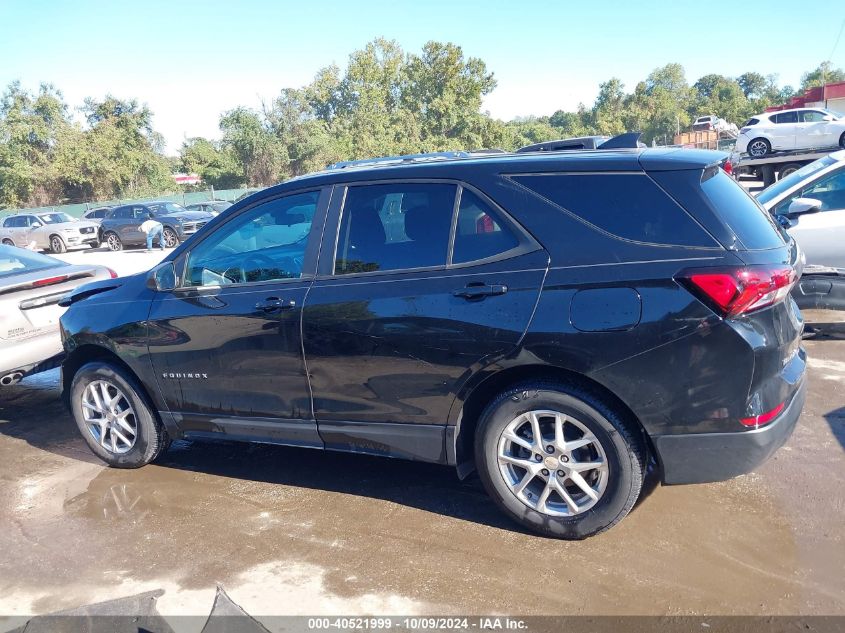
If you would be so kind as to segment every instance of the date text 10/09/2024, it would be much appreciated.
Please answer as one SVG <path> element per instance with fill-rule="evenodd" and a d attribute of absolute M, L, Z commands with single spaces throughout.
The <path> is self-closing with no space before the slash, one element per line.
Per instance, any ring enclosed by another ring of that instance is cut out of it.
<path fill-rule="evenodd" d="M 399 618 L 385 617 L 320 617 L 308 619 L 308 630 L 386 630 L 395 629 L 418 630 L 525 630 L 527 626 L 526 622 L 520 619 L 504 617 L 403 617 Z"/>

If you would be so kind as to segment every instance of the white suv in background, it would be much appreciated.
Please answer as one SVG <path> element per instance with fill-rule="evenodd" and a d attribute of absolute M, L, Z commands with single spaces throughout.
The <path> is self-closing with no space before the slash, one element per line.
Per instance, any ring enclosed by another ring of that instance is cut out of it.
<path fill-rule="evenodd" d="M 838 145 L 845 148 L 845 119 L 842 114 L 821 108 L 800 108 L 760 114 L 749 119 L 740 130 L 736 145 L 736 151 L 755 157 L 762 157 L 774 151 L 823 148 L 832 147 Z"/>

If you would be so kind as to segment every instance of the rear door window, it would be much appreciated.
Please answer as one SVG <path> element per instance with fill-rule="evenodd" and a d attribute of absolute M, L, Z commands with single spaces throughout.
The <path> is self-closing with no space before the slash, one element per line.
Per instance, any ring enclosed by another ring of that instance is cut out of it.
<path fill-rule="evenodd" d="M 775 124 L 793 123 L 797 123 L 798 119 L 797 112 L 789 112 L 781 113 L 777 114 L 774 118 Z"/>
<path fill-rule="evenodd" d="M 642 243 L 696 247 L 718 247 L 714 239 L 671 198 L 666 195 L 646 174 L 544 174 L 511 176 L 512 179 L 560 208 L 573 214 L 597 228 L 618 238 Z"/>

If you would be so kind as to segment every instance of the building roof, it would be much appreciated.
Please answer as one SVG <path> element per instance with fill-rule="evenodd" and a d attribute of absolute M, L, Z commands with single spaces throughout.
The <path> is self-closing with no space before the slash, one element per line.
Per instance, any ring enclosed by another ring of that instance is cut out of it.
<path fill-rule="evenodd" d="M 766 109 L 766 112 L 780 111 L 797 108 L 814 107 L 805 105 L 808 103 L 823 103 L 831 99 L 845 98 L 845 81 L 832 83 L 807 89 L 803 95 L 791 98 L 788 102 L 779 106 L 773 106 Z"/>

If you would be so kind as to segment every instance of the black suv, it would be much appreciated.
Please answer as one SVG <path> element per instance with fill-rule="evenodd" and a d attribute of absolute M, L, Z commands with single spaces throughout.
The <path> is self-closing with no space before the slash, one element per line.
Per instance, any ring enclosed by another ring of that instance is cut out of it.
<path fill-rule="evenodd" d="M 490 496 L 506 513 L 532 530 L 557 537 L 582 538 L 612 527 L 634 506 L 650 463 L 666 484 L 722 480 L 754 469 L 787 440 L 800 414 L 806 387 L 801 315 L 788 293 L 800 274 L 799 249 L 746 192 L 718 166 L 723 154 L 693 150 L 634 149 L 626 150 L 418 157 L 340 166 L 264 190 L 218 216 L 149 273 L 85 286 L 63 301 L 64 390 L 79 429 L 94 453 L 113 467 L 132 468 L 152 462 L 175 438 L 221 438 L 367 453 L 453 465 L 463 477 L 476 468 Z"/>
<path fill-rule="evenodd" d="M 171 249 L 197 231 L 216 215 L 205 211 L 190 211 L 176 203 L 168 201 L 154 201 L 128 204 L 113 208 L 101 222 L 100 231 L 100 241 L 105 242 L 112 251 L 120 251 L 126 246 L 138 246 L 146 243 L 146 234 L 140 230 L 141 224 L 151 216 L 163 225 L 164 244 Z"/>

